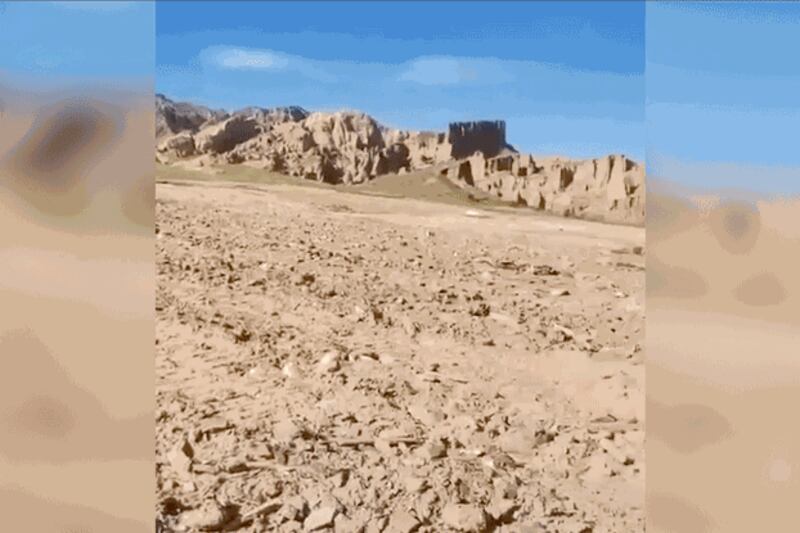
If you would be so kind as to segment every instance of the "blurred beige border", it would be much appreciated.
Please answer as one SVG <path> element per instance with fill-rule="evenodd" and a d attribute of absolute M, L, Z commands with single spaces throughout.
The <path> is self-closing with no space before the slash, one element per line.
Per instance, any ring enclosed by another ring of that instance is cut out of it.
<path fill-rule="evenodd" d="M 800 492 L 800 432 L 793 415 L 793 408 L 800 403 L 800 334 L 800 278 L 796 275 L 800 264 L 800 199 L 760 200 L 752 193 L 748 202 L 740 195 L 733 199 L 722 192 L 697 194 L 664 186 L 651 188 L 648 198 L 647 331 L 647 528 L 649 532 L 713 532 L 794 531 L 796 519 L 792 503 Z"/>
<path fill-rule="evenodd" d="M 4 513 L 2 532 L 153 532 L 155 490 L 154 459 L 154 304 L 153 231 L 154 189 L 152 84 L 112 92 L 76 87 L 68 92 L 53 87 L 15 85 L 7 79 L 0 80 L 0 132 L 0 310 L 0 499 Z"/>

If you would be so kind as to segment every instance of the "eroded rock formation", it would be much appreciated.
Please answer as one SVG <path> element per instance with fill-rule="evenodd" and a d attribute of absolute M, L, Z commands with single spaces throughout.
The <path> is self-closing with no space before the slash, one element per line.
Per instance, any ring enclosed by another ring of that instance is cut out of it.
<path fill-rule="evenodd" d="M 622 155 L 611 155 L 602 158 L 576 161 L 557 158 L 537 158 L 524 154 L 511 154 L 488 158 L 476 152 L 469 158 L 453 162 L 441 171 L 441 175 L 447 177 L 461 186 L 474 187 L 507 201 L 562 215 L 638 224 L 643 223 L 645 214 L 644 197 L 645 176 L 643 167 Z"/>
<path fill-rule="evenodd" d="M 644 222 L 644 168 L 622 155 L 615 155 L 589 160 L 545 158 L 519 153 L 506 142 L 505 121 L 458 122 L 450 124 L 448 132 L 411 132 L 384 127 L 363 112 L 310 113 L 299 107 L 264 109 L 251 106 L 231 114 L 185 103 L 176 103 L 158 94 L 156 108 L 159 140 L 157 158 L 161 163 L 208 167 L 223 163 L 246 165 L 301 178 L 335 184 L 358 184 L 382 175 L 429 169 L 463 187 L 475 188 L 506 201 L 561 215 L 639 224 Z"/>
<path fill-rule="evenodd" d="M 158 124 L 172 124 L 159 130 L 159 161 L 166 163 L 194 157 L 193 164 L 203 167 L 217 163 L 241 163 L 302 178 L 332 183 L 360 183 L 380 175 L 415 170 L 447 161 L 451 158 L 451 147 L 444 134 L 428 132 L 408 132 L 382 127 L 371 117 L 361 112 L 309 113 L 298 107 L 267 109 L 250 107 L 229 115 L 186 104 L 177 104 L 160 96 L 157 104 Z"/>

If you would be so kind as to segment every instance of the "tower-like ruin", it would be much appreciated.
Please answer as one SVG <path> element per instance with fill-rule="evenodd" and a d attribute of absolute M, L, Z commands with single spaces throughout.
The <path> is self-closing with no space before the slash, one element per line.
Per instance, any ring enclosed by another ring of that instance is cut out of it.
<path fill-rule="evenodd" d="M 505 121 L 499 120 L 495 121 L 450 122 L 448 140 L 452 147 L 451 152 L 451 158 L 460 159 L 471 156 L 477 151 L 482 152 L 486 158 L 497 156 L 503 149 L 508 148 L 506 141 L 506 128 Z"/>

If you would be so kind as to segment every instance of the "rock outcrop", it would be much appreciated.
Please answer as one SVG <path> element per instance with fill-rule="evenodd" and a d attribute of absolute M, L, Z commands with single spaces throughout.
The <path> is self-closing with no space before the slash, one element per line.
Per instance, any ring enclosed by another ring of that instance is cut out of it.
<path fill-rule="evenodd" d="M 510 154 L 489 158 L 478 152 L 465 159 L 455 161 L 441 171 L 442 175 L 465 187 L 473 187 L 515 204 L 522 205 L 564 216 L 590 218 L 614 222 L 643 224 L 645 215 L 644 193 L 645 179 L 644 168 L 623 155 L 612 155 L 602 158 L 576 161 L 557 158 L 537 158 L 523 154 Z"/>
<path fill-rule="evenodd" d="M 158 145 L 158 152 L 173 152 L 178 158 L 186 158 L 195 155 L 196 151 L 196 147 L 194 138 L 190 133 L 184 132 L 180 132 L 163 139 Z"/>
<path fill-rule="evenodd" d="M 218 163 L 241 163 L 302 178 L 330 183 L 361 183 L 380 175 L 414 170 L 450 160 L 451 146 L 443 134 L 427 132 L 408 132 L 382 127 L 371 117 L 361 112 L 309 113 L 298 107 L 264 109 L 251 107 L 236 112 L 231 115 L 216 115 L 197 126 L 199 114 L 187 108 L 187 115 L 161 139 L 158 145 L 159 161 L 166 162 L 195 157 L 194 163 L 200 167 Z M 158 105 L 156 111 L 172 108 Z M 159 123 L 167 122 L 166 118 L 159 116 Z"/>
<path fill-rule="evenodd" d="M 370 117 L 362 113 L 340 112 L 336 113 L 313 113 L 299 120 L 288 120 L 265 129 L 257 136 L 237 146 L 231 154 L 231 158 L 270 170 L 281 172 L 298 177 L 330 183 L 356 183 L 365 181 L 383 172 L 396 171 L 406 163 L 401 150 L 393 146 L 387 148 L 379 125 Z"/>
<path fill-rule="evenodd" d="M 207 124 L 226 118 L 227 114 L 223 111 L 210 109 L 206 107 L 184 102 L 175 102 L 161 94 L 156 94 L 155 106 L 156 110 L 156 135 L 159 140 L 169 136 L 184 132 L 194 133 Z"/>
<path fill-rule="evenodd" d="M 235 115 L 203 129 L 194 136 L 195 147 L 200 153 L 222 154 L 232 150 L 238 145 L 258 135 L 260 131 L 258 124 L 254 118 L 243 115 Z"/>
<path fill-rule="evenodd" d="M 432 169 L 459 186 L 478 189 L 506 201 L 561 215 L 637 224 L 644 222 L 644 168 L 622 155 L 580 161 L 557 158 L 542 158 L 520 153 L 507 143 L 505 121 L 458 122 L 450 124 L 448 132 L 411 132 L 384 127 L 363 112 L 310 113 L 299 107 L 265 108 L 249 107 L 230 114 L 184 103 L 176 103 L 158 94 L 156 104 L 157 122 L 160 126 L 157 160 L 167 164 L 176 163 L 182 166 L 211 167 L 221 163 L 246 165 L 301 178 L 334 184 L 359 184 L 382 175 Z"/>

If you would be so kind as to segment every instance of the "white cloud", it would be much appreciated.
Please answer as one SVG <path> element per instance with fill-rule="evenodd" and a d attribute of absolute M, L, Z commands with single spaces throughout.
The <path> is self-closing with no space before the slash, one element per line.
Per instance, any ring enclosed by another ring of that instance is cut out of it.
<path fill-rule="evenodd" d="M 467 83 L 493 84 L 510 82 L 513 78 L 510 66 L 511 61 L 505 61 L 493 58 L 472 58 L 449 56 L 422 56 L 404 64 L 398 79 L 425 85 L 453 85 Z"/>
<path fill-rule="evenodd" d="M 460 87 L 501 86 L 518 87 L 536 83 L 540 80 L 550 80 L 552 86 L 563 86 L 574 93 L 577 87 L 598 84 L 599 90 L 608 92 L 610 88 L 630 87 L 630 80 L 623 76 L 600 73 L 573 71 L 562 66 L 522 60 L 503 59 L 492 57 L 466 57 L 442 55 L 419 56 L 402 63 L 355 61 L 346 59 L 324 60 L 313 59 L 267 48 L 250 48 L 232 45 L 214 45 L 200 51 L 197 64 L 204 68 L 278 75 L 285 74 L 296 74 L 321 83 L 350 83 L 355 82 L 385 87 L 399 83 L 408 83 L 432 88 L 441 87 Z"/>
<path fill-rule="evenodd" d="M 275 72 L 294 72 L 318 81 L 329 82 L 336 81 L 337 77 L 330 73 L 327 63 L 268 49 L 238 47 L 221 45 L 208 47 L 202 50 L 199 56 L 202 63 L 211 67 L 228 70 Z"/>
<path fill-rule="evenodd" d="M 230 47 L 212 47 L 204 50 L 202 57 L 208 62 L 218 67 L 227 69 L 240 70 L 278 70 L 287 68 L 290 63 L 289 56 L 269 50 L 263 49 L 250 49 Z"/>
<path fill-rule="evenodd" d="M 294 72 L 318 81 L 331 82 L 344 78 L 368 76 L 374 79 L 379 78 L 399 80 L 428 86 L 470 84 L 486 85 L 508 83 L 515 79 L 515 71 L 530 65 L 524 62 L 503 60 L 494 58 L 475 58 L 448 56 L 421 56 L 403 64 L 372 63 L 337 60 L 317 60 L 264 48 L 251 48 L 221 45 L 208 47 L 201 51 L 199 58 L 204 65 L 214 68 L 229 70 L 271 72 Z"/>

